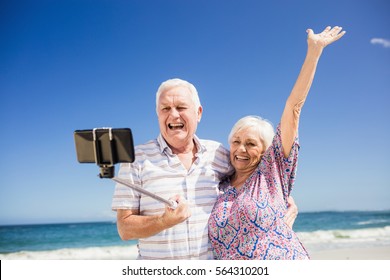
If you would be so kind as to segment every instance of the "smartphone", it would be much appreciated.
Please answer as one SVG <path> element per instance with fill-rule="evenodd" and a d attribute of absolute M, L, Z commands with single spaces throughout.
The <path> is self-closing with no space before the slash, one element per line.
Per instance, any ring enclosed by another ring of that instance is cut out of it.
<path fill-rule="evenodd" d="M 96 129 L 74 130 L 74 137 L 78 163 L 95 163 L 100 166 L 112 166 L 118 163 L 130 163 L 134 161 L 135 157 L 132 133 L 130 128 L 94 128 Z"/>

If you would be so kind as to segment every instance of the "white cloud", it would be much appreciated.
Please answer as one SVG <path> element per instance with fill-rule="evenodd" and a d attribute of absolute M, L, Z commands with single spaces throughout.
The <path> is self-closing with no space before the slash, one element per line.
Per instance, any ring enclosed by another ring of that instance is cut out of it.
<path fill-rule="evenodd" d="M 390 48 L 390 40 L 381 38 L 374 38 L 370 40 L 371 44 L 377 44 L 381 45 L 386 48 Z"/>

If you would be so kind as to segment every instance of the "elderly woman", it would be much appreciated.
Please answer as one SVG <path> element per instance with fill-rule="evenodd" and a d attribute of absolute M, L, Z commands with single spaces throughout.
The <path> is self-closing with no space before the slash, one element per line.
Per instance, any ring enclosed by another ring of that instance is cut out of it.
<path fill-rule="evenodd" d="M 212 244 L 215 259 L 310 259 L 307 252 L 292 229 L 287 225 L 284 219 L 287 207 L 287 199 L 293 187 L 296 171 L 299 146 L 297 137 L 300 112 L 308 93 L 315 74 L 317 64 L 324 48 L 342 37 L 346 31 L 341 32 L 341 26 L 332 28 L 328 27 L 321 33 L 315 35 L 310 28 L 307 36 L 308 47 L 306 57 L 300 73 L 290 95 L 287 100 L 280 122 L 275 133 L 271 123 L 259 117 L 251 116 L 240 119 L 234 126 L 229 136 L 230 152 L 230 160 L 235 169 L 235 173 L 220 185 L 221 194 L 216 202 L 209 219 L 209 238 Z"/>

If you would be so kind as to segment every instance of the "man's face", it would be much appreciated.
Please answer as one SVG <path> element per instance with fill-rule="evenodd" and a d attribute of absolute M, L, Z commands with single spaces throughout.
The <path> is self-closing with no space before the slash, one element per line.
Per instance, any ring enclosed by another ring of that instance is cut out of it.
<path fill-rule="evenodd" d="M 182 86 L 170 88 L 161 93 L 158 101 L 157 110 L 160 131 L 162 135 L 174 152 L 177 149 L 185 149 L 188 145 L 192 145 L 193 137 L 196 131 L 198 122 L 200 121 L 202 113 L 202 107 L 196 108 L 191 96 L 190 90 L 186 87 Z"/>

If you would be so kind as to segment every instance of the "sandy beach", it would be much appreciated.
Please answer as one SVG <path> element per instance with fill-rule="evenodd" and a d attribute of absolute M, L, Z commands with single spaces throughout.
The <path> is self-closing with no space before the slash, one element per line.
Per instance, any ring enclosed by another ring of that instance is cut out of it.
<path fill-rule="evenodd" d="M 136 260 L 137 256 L 137 250 L 136 246 L 118 246 L 114 247 L 99 247 L 80 249 L 64 249 L 49 251 L 42 251 L 36 252 L 28 251 L 6 254 L 0 254 L 0 259 L 3 260 Z M 369 247 L 361 248 L 352 247 L 332 249 L 325 249 L 317 250 L 307 247 L 312 260 L 390 260 L 390 246 L 373 246 Z"/>
<path fill-rule="evenodd" d="M 384 247 L 380 247 L 358 248 L 349 248 L 335 249 L 315 251 L 311 252 L 310 255 L 312 260 L 390 260 L 390 246 L 386 246 Z"/>

